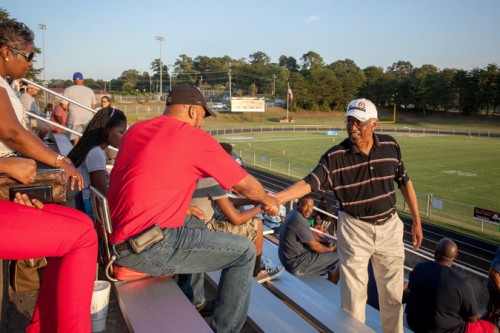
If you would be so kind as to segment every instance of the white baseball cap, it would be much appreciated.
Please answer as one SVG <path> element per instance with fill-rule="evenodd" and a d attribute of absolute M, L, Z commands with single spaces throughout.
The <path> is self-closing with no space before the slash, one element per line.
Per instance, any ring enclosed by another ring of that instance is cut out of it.
<path fill-rule="evenodd" d="M 351 116 L 361 121 L 365 121 L 373 118 L 378 120 L 377 110 L 375 106 L 372 102 L 368 100 L 363 98 L 364 99 L 356 99 L 351 101 L 348 105 L 346 113 L 346 117 Z"/>

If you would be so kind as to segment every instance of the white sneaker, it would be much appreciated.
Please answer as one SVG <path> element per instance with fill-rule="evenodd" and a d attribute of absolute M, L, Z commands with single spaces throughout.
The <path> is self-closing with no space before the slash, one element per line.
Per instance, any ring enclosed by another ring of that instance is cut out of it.
<path fill-rule="evenodd" d="M 284 267 L 280 265 L 281 266 L 276 266 L 268 267 L 264 269 L 263 268 L 255 278 L 259 284 L 260 283 L 261 283 L 269 281 L 275 279 L 280 276 L 283 272 L 284 271 Z"/>

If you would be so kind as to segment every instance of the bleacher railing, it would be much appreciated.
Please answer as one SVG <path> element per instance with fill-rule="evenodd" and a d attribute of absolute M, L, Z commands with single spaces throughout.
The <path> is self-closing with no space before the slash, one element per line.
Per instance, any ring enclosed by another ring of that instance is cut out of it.
<path fill-rule="evenodd" d="M 95 114 L 97 111 L 91 108 L 76 101 L 65 96 L 55 92 L 35 82 L 29 80 L 23 77 L 22 81 L 26 83 L 34 86 L 55 96 L 74 104 L 79 106 Z M 26 114 L 32 118 L 37 119 L 37 121 L 41 121 L 54 126 L 60 128 L 64 131 L 72 133 L 81 137 L 82 133 L 73 130 L 56 122 L 54 122 L 29 110 L 25 110 Z M 108 148 L 115 151 L 119 151 L 115 147 L 109 146 Z"/>

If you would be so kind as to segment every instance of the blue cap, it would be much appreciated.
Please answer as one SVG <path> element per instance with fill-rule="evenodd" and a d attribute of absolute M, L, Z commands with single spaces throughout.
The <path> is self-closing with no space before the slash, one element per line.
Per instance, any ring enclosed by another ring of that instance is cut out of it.
<path fill-rule="evenodd" d="M 83 80 L 83 74 L 79 72 L 75 72 L 73 75 L 73 80 Z"/>

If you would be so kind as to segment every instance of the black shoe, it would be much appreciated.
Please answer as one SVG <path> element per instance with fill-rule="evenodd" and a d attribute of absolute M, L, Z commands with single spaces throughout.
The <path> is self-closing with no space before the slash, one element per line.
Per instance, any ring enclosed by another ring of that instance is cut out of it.
<path fill-rule="evenodd" d="M 215 300 L 208 300 L 201 306 L 197 307 L 197 311 L 199 312 L 202 317 L 209 317 L 213 315 L 215 308 L 216 304 Z"/>

